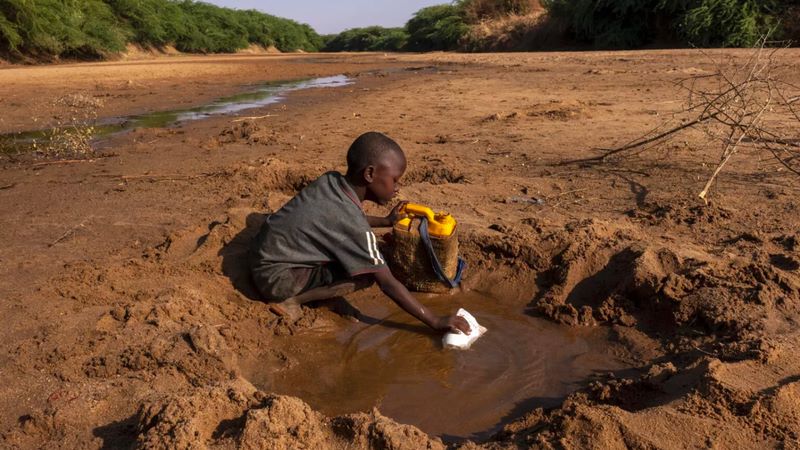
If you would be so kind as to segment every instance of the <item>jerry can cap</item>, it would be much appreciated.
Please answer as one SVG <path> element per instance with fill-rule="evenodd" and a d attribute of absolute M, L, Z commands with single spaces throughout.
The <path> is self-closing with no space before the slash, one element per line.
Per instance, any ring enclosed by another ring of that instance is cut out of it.
<path fill-rule="evenodd" d="M 457 224 L 453 216 L 448 213 L 443 211 L 436 213 L 428 207 L 422 205 L 411 203 L 407 203 L 399 212 L 404 213 L 410 216 L 400 220 L 395 223 L 395 228 L 405 231 L 410 230 L 411 222 L 413 217 L 426 217 L 428 221 L 428 231 L 431 236 L 440 237 L 450 237 L 454 232 Z"/>

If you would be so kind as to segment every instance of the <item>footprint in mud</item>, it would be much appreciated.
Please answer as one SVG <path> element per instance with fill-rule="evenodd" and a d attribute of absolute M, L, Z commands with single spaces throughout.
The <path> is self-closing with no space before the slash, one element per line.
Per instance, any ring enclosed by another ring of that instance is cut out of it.
<path fill-rule="evenodd" d="M 786 255 L 782 254 L 770 254 L 770 263 L 774 266 L 780 269 L 787 271 L 797 271 L 800 267 L 800 261 L 791 256 Z"/>

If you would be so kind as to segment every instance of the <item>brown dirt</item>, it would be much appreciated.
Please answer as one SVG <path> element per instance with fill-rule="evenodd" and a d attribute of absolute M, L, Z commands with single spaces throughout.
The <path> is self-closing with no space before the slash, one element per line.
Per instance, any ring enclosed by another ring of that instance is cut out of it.
<path fill-rule="evenodd" d="M 101 117 L 196 105 L 260 81 L 349 73 L 357 82 L 345 88 L 293 92 L 285 103 L 253 111 L 248 122 L 219 117 L 170 129 L 139 129 L 104 144 L 104 156 L 78 163 L 46 164 L 24 158 L 5 159 L 0 174 L 0 299 L 0 425 L 0 447 L 215 448 L 443 448 L 441 441 L 372 411 L 331 418 L 314 411 L 299 399 L 259 391 L 245 378 L 253 361 L 273 371 L 299 364 L 304 343 L 297 331 L 338 326 L 339 315 L 323 307 L 312 309 L 296 324 L 274 315 L 253 296 L 241 254 L 260 220 L 324 170 L 343 169 L 345 148 L 363 130 L 381 130 L 398 139 L 411 161 L 402 197 L 451 211 L 460 222 L 461 249 L 470 266 L 466 285 L 530 301 L 530 311 L 569 326 L 608 326 L 634 370 L 603 374 L 568 397 L 558 409 L 530 411 L 486 442 L 454 444 L 466 448 L 794 448 L 800 445 L 800 361 L 796 326 L 800 315 L 800 253 L 797 208 L 800 181 L 770 161 L 742 154 L 720 178 L 708 206 L 696 198 L 719 155 L 696 134 L 631 158 L 596 166 L 560 165 L 562 161 L 596 154 L 591 148 L 614 146 L 639 136 L 682 106 L 672 82 L 688 74 L 708 73 L 714 68 L 694 50 L 539 54 L 319 55 L 168 57 L 142 61 L 39 67 L 4 66 L 0 71 L 0 130 L 9 132 L 49 125 L 65 95 L 102 100 Z M 797 85 L 799 52 L 786 51 L 781 76 Z M 718 57 L 744 59 L 746 51 L 714 51 Z M 388 303 L 374 290 L 363 294 Z"/>

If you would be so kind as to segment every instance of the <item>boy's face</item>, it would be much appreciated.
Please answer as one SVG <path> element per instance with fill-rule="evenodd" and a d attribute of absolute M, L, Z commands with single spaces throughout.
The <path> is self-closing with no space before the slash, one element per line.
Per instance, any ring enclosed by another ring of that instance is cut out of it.
<path fill-rule="evenodd" d="M 399 154 L 389 154 L 380 163 L 375 166 L 369 166 L 365 171 L 365 178 L 367 182 L 367 195 L 365 199 L 375 202 L 381 205 L 387 204 L 399 193 L 399 181 L 406 169 L 406 161 L 404 156 Z"/>

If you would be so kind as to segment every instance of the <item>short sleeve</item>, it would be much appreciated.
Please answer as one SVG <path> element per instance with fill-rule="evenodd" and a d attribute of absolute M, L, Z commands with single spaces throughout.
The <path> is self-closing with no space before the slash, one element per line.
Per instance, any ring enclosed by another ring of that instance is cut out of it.
<path fill-rule="evenodd" d="M 351 277 L 367 273 L 373 273 L 385 267 L 386 263 L 378 248 L 376 236 L 364 219 L 362 224 L 349 224 L 344 226 L 341 233 L 342 239 L 334 243 L 331 252 L 347 273 Z"/>

